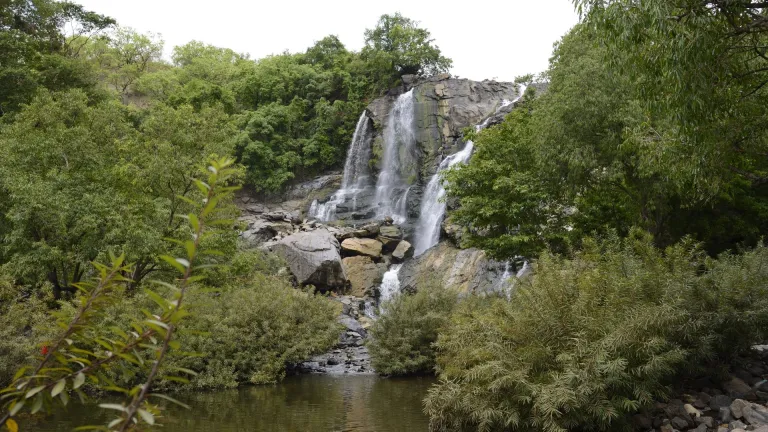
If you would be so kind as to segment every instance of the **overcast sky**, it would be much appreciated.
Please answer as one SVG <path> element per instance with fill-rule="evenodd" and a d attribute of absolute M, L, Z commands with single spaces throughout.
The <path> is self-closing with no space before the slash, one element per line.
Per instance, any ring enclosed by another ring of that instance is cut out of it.
<path fill-rule="evenodd" d="M 143 32 L 159 33 L 166 42 L 165 52 L 167 58 L 173 47 L 195 40 L 249 54 L 253 59 L 285 51 L 300 52 L 328 34 L 336 34 L 350 50 L 359 50 L 363 45 L 364 29 L 374 27 L 380 14 L 399 12 L 416 21 L 429 30 L 443 54 L 454 60 L 453 75 L 477 80 L 486 79 L 511 80 L 520 75 L 541 72 L 546 68 L 553 45 L 578 21 L 571 0 L 426 1 L 422 0 L 386 0 L 373 2 L 345 0 L 129 0 L 74 0 L 90 10 L 111 16 L 121 24 Z"/>

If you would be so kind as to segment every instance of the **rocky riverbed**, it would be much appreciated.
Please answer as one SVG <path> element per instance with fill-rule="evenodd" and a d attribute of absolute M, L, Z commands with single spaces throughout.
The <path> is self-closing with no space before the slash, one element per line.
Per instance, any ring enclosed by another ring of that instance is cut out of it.
<path fill-rule="evenodd" d="M 768 345 L 754 347 L 750 355 L 736 359 L 732 373 L 723 376 L 719 379 L 715 377 L 706 377 L 679 385 L 676 393 L 678 396 L 664 403 L 659 401 L 650 409 L 637 414 L 633 417 L 635 429 L 641 431 L 680 432 L 684 431 L 707 432 L 742 432 L 749 431 L 768 432 Z"/>

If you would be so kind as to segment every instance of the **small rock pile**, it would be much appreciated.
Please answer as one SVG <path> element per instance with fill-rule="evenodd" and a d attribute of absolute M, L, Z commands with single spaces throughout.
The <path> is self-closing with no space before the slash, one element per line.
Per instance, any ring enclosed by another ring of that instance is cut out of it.
<path fill-rule="evenodd" d="M 635 415 L 633 421 L 636 430 L 641 431 L 680 432 L 684 431 L 707 432 L 743 432 L 747 431 L 768 432 L 768 379 L 768 346 L 756 346 L 749 358 L 743 358 L 737 363 L 743 366 L 736 368 L 729 377 L 718 384 L 714 384 L 710 379 L 702 379 L 687 387 L 680 397 L 664 403 L 659 402 L 651 409 Z"/>
<path fill-rule="evenodd" d="M 333 298 L 342 304 L 343 310 L 337 321 L 344 327 L 340 335 L 339 343 L 329 352 L 315 356 L 297 366 L 297 372 L 304 373 L 333 374 L 374 374 L 368 350 L 365 346 L 365 341 L 368 336 L 368 330 L 372 323 L 372 319 L 365 315 L 365 309 L 368 304 L 362 299 L 349 296 Z"/>

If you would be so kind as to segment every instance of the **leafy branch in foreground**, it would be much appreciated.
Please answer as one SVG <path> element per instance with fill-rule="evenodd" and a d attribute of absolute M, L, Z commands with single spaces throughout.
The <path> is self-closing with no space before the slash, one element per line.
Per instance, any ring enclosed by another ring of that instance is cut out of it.
<path fill-rule="evenodd" d="M 65 405 L 69 402 L 68 387 L 84 401 L 85 395 L 81 388 L 87 380 L 102 390 L 124 393 L 129 400 L 128 404 L 100 404 L 104 408 L 117 410 L 122 413 L 105 427 L 87 427 L 82 429 L 113 430 L 128 431 L 141 424 L 154 425 L 157 409 L 148 402 L 150 395 L 179 403 L 167 396 L 150 392 L 153 383 L 160 373 L 162 364 L 172 350 L 180 350 L 180 343 L 173 339 L 180 321 L 190 314 L 183 308 L 184 297 L 189 287 L 202 277 L 193 274 L 193 270 L 199 270 L 207 266 L 199 263 L 202 255 L 215 255 L 216 251 L 206 249 L 200 245 L 213 233 L 210 228 L 219 225 L 230 225 L 231 221 L 217 219 L 217 204 L 237 188 L 226 186 L 235 173 L 230 159 L 222 159 L 211 163 L 207 182 L 195 179 L 195 183 L 203 198 L 198 202 L 183 197 L 199 211 L 183 217 L 189 221 L 191 238 L 185 241 L 172 240 L 183 247 L 186 257 L 161 256 L 161 258 L 181 274 L 176 284 L 156 281 L 159 286 L 170 291 L 170 299 L 148 290 L 147 295 L 163 309 L 158 315 L 144 310 L 145 320 L 131 324 L 132 329 L 127 332 L 118 327 L 112 327 L 108 336 L 99 333 L 93 324 L 105 306 L 111 302 L 115 291 L 123 288 L 130 280 L 121 275 L 130 274 L 130 267 L 123 264 L 124 256 L 112 257 L 112 266 L 94 264 L 100 275 L 94 283 L 81 283 L 76 286 L 81 293 L 80 306 L 72 319 L 67 319 L 66 314 L 60 312 L 56 323 L 64 330 L 54 342 L 42 347 L 42 355 L 36 367 L 20 369 L 9 386 L 0 392 L 6 412 L 0 420 L 0 424 L 15 425 L 12 419 L 26 406 L 32 414 L 51 406 L 57 398 Z M 110 371 L 125 371 L 130 365 L 149 370 L 143 383 L 130 389 L 120 388 L 110 377 Z M 182 377 L 164 376 L 165 380 L 186 381 Z M 176 368 L 179 373 L 194 374 L 191 370 Z"/>

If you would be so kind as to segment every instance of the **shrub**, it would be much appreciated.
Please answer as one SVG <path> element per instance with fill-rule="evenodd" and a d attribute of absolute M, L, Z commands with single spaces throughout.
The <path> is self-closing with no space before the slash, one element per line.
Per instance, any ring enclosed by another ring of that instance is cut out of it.
<path fill-rule="evenodd" d="M 584 250 L 569 260 L 545 253 L 535 267 L 535 277 L 519 281 L 511 300 L 492 299 L 479 309 L 476 302 L 463 302 L 438 340 L 440 381 L 430 392 L 425 402 L 433 430 L 514 430 L 558 432 L 572 430 L 616 431 L 627 428 L 626 416 L 667 393 L 663 381 L 684 369 L 734 348 L 742 348 L 765 338 L 768 315 L 768 251 L 762 247 L 743 256 L 728 256 L 718 261 L 706 260 L 697 248 L 685 243 L 667 249 L 664 253 L 654 247 L 647 235 L 634 231 L 627 240 L 586 241 Z"/>
<path fill-rule="evenodd" d="M 188 368 L 199 372 L 190 385 L 195 388 L 234 387 L 241 383 L 263 384 L 277 382 L 285 376 L 286 366 L 300 362 L 315 354 L 329 350 L 338 340 L 340 328 L 336 320 L 336 310 L 332 302 L 308 290 L 295 290 L 285 278 L 265 274 L 266 268 L 261 268 L 267 263 L 275 264 L 262 252 L 245 252 L 233 258 L 232 272 L 218 291 L 212 292 L 199 291 L 192 295 L 190 310 L 196 318 L 187 324 L 188 331 L 179 338 L 183 346 L 200 355 L 179 359 L 168 366 Z"/>
<path fill-rule="evenodd" d="M 420 288 L 415 294 L 402 294 L 383 304 L 382 313 L 371 329 L 372 340 L 368 345 L 374 369 L 382 375 L 401 375 L 423 373 L 432 373 L 435 365 L 435 351 L 433 345 L 437 339 L 438 333 L 447 323 L 458 299 L 457 292 L 432 284 Z"/>
<path fill-rule="evenodd" d="M 17 370 L 28 363 L 32 356 L 39 353 L 40 346 L 48 333 L 43 328 L 52 326 L 52 319 L 46 312 L 46 305 L 44 301 L 32 295 L 27 296 L 5 276 L 0 272 L 0 386 L 8 384 Z"/>

